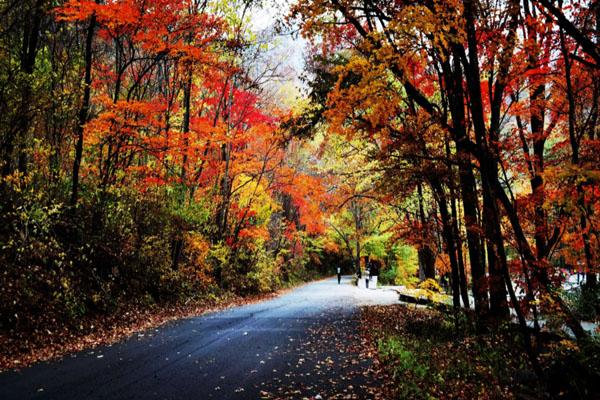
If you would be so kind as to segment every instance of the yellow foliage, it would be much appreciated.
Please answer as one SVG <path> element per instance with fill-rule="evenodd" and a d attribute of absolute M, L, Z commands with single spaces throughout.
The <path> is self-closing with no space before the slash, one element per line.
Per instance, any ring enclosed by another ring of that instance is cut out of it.
<path fill-rule="evenodd" d="M 448 302 L 449 296 L 442 293 L 442 289 L 437 282 L 433 279 L 428 279 L 418 284 L 417 289 L 409 289 L 407 288 L 402 290 L 402 293 L 420 299 L 424 298 L 430 301 L 435 302 Z"/>
<path fill-rule="evenodd" d="M 238 203 L 241 210 L 249 208 L 250 214 L 254 216 L 255 221 L 254 225 L 262 225 L 267 223 L 272 213 L 279 210 L 280 206 L 270 195 L 261 182 L 256 179 L 244 174 L 240 174 L 235 180 L 234 185 L 234 190 L 237 189 Z"/>
<path fill-rule="evenodd" d="M 323 247 L 326 252 L 333 253 L 341 253 L 341 250 L 339 245 L 335 242 L 331 240 L 327 240 L 324 245 Z"/>
<path fill-rule="evenodd" d="M 208 262 L 208 255 L 210 248 L 210 243 L 200 234 L 196 232 L 190 232 L 185 235 L 184 242 L 184 253 L 186 261 L 182 267 L 182 272 L 193 282 L 203 288 L 208 286 L 214 283 L 211 265 Z"/>
<path fill-rule="evenodd" d="M 443 291 L 442 290 L 439 284 L 434 279 L 428 278 L 419 284 L 417 288 L 434 293 L 440 293 Z"/>

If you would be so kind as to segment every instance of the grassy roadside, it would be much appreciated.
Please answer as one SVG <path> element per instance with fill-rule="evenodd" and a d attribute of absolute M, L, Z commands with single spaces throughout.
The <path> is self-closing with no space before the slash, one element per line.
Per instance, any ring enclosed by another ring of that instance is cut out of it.
<path fill-rule="evenodd" d="M 226 292 L 187 302 L 157 305 L 150 307 L 142 305 L 132 305 L 123 308 L 118 312 L 108 315 L 98 315 L 81 320 L 80 329 L 76 330 L 71 329 L 66 326 L 11 336 L 5 333 L 0 333 L 0 372 L 21 369 L 40 362 L 58 359 L 74 352 L 90 349 L 103 345 L 110 345 L 126 339 L 136 333 L 151 329 L 157 328 L 167 323 L 233 307 L 259 302 L 283 295 L 287 292 L 304 285 L 325 278 L 319 277 L 311 281 L 298 281 L 287 284 L 283 287 L 273 292 L 246 296 L 240 296 L 230 292 Z"/>
<path fill-rule="evenodd" d="M 544 376 L 540 381 L 536 377 L 522 348 L 520 338 L 513 328 L 501 327 L 491 333 L 476 333 L 465 320 L 457 328 L 451 315 L 437 310 L 403 305 L 365 307 L 361 314 L 361 329 L 371 347 L 370 351 L 377 355 L 386 385 L 385 389 L 386 398 L 403 399 L 445 399 L 449 398 L 476 399 L 594 399 L 600 395 L 598 368 L 600 355 L 594 352 L 581 351 L 572 342 L 565 340 L 540 342 L 540 361 L 544 370 Z"/>

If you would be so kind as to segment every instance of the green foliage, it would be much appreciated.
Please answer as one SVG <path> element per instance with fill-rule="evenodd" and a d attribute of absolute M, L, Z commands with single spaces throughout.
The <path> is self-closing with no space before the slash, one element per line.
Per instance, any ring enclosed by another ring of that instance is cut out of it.
<path fill-rule="evenodd" d="M 398 273 L 397 270 L 397 265 L 393 265 L 381 271 L 380 275 L 378 279 L 378 283 L 382 285 L 395 285 L 396 283 L 396 278 Z"/>
<path fill-rule="evenodd" d="M 210 210 L 201 202 L 183 203 L 177 190 L 157 189 L 143 193 L 126 187 L 113 187 L 103 190 L 90 186 L 84 192 L 76 209 L 66 207 L 66 195 L 40 191 L 34 174 L 7 178 L 3 185 L 3 201 L 0 205 L 0 262 L 4 267 L 0 280 L 0 329 L 10 331 L 40 331 L 58 325 L 76 328 L 82 318 L 100 314 L 110 315 L 131 303 L 144 306 L 212 297 L 229 292 L 243 295 L 270 292 L 290 283 L 312 278 L 329 264 L 323 262 L 323 239 L 298 233 L 299 246 L 293 253 L 287 248 L 290 244 L 282 240 L 278 249 L 263 238 L 246 238 L 234 246 L 221 241 L 213 243 L 209 240 L 215 229 Z"/>
<path fill-rule="evenodd" d="M 73 318 L 81 315 L 83 306 L 74 285 L 74 271 L 72 261 L 67 255 L 68 250 L 56 235 L 56 230 L 61 228 L 62 204 L 49 202 L 43 195 L 33 189 L 31 175 L 18 180 L 4 182 L 4 200 L 0 205 L 0 262 L 3 266 L 3 272 L 0 278 L 0 313 L 2 317 L 0 323 L 4 327 L 29 323 L 29 311 L 33 311 L 45 319 L 51 318 L 53 310 L 61 318 Z"/>
<path fill-rule="evenodd" d="M 388 233 L 380 235 L 373 235 L 367 238 L 363 246 L 365 254 L 369 254 L 370 256 L 374 256 L 378 258 L 382 259 L 386 257 L 388 252 L 387 249 L 389 240 L 391 235 Z"/>
<path fill-rule="evenodd" d="M 398 285 L 409 287 L 413 287 L 419 282 L 416 274 L 418 270 L 418 266 L 417 251 L 412 246 L 404 245 L 398 245 L 393 247 L 392 251 L 393 261 L 390 266 L 381 273 L 379 280 L 381 284 Z"/>
<path fill-rule="evenodd" d="M 149 305 L 159 302 L 177 301 L 211 292 L 216 277 L 223 278 L 223 288 L 244 294 L 271 291 L 281 286 L 278 264 L 266 250 L 264 243 L 236 251 L 234 256 L 231 247 L 221 244 L 211 245 L 200 258 L 203 243 L 183 240 L 187 231 L 207 221 L 199 210 L 172 209 L 164 198 L 152 194 L 142 197 L 126 189 L 87 195 L 76 210 L 67 210 L 61 202 L 54 203 L 46 199 L 28 183 L 32 179 L 20 179 L 19 184 L 6 189 L 4 197 L 10 201 L 2 203 L 0 242 L 0 261 L 5 267 L 0 279 L 0 320 L 2 329 L 35 330 L 50 327 L 58 323 L 77 327 L 79 318 L 98 313 L 112 313 L 127 302 Z M 174 254 L 180 250 L 179 264 L 174 266 Z"/>
<path fill-rule="evenodd" d="M 274 260 L 262 246 L 259 251 L 253 254 L 253 264 L 245 279 L 247 286 L 250 292 L 259 293 L 265 293 L 273 291 L 276 288 L 280 288 L 281 282 L 278 272 L 279 267 L 276 260 Z"/>
<path fill-rule="evenodd" d="M 590 343 L 588 348 L 581 349 L 571 340 L 542 336 L 539 345 L 539 359 L 543 372 L 542 376 L 543 382 L 538 381 L 524 352 L 522 340 L 515 326 L 511 324 L 503 325 L 492 331 L 482 332 L 465 320 L 467 314 L 460 316 L 461 323 L 456 326 L 454 312 L 400 305 L 367 307 L 361 315 L 370 335 L 376 340 L 378 353 L 385 371 L 389 373 L 394 386 L 394 395 L 387 398 L 483 398 L 494 399 L 517 398 L 596 398 L 600 360 L 597 343 Z"/>
<path fill-rule="evenodd" d="M 428 399 L 432 397 L 427 394 L 427 391 L 420 389 L 422 388 L 418 385 L 424 381 L 428 381 L 430 376 L 430 371 L 428 366 L 420 361 L 415 353 L 407 349 L 402 337 L 391 337 L 378 340 L 378 347 L 379 355 L 384 361 L 392 364 L 393 378 L 401 383 L 398 394 L 400 398 Z"/>
<path fill-rule="evenodd" d="M 579 287 L 570 291 L 564 292 L 563 296 L 568 303 L 570 304 L 571 308 L 581 320 L 588 321 L 597 321 L 600 317 L 600 286 L 593 288 L 583 287 Z"/>
<path fill-rule="evenodd" d="M 417 250 L 411 246 L 403 245 L 398 247 L 397 258 L 397 262 L 398 266 L 397 271 L 396 284 L 403 285 L 409 287 L 414 286 L 418 281 L 417 275 L 418 267 L 418 261 Z"/>
<path fill-rule="evenodd" d="M 278 265 L 267 252 L 265 248 L 259 244 L 258 246 L 238 249 L 234 252 L 230 252 L 229 257 L 225 258 L 227 256 L 221 247 L 220 252 L 220 256 L 219 263 L 226 260 L 227 264 L 220 264 L 222 280 L 222 286 L 239 294 L 264 293 L 272 291 L 280 286 L 280 280 L 278 276 Z"/>
<path fill-rule="evenodd" d="M 363 315 L 369 319 L 369 326 L 377 340 L 379 356 L 386 370 L 391 371 L 394 390 L 394 398 L 416 398 L 420 399 L 443 398 L 511 398 L 506 388 L 515 385 L 513 377 L 515 369 L 522 368 L 525 362 L 519 349 L 519 342 L 513 332 L 474 337 L 475 331 L 467 323 L 459 330 L 453 322 L 453 316 L 435 310 L 398 306 L 393 308 L 377 307 L 369 310 Z"/>

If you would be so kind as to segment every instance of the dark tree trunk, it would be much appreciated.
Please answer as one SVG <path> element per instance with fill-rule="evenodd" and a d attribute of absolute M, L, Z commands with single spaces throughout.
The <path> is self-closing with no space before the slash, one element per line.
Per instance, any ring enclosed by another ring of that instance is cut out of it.
<path fill-rule="evenodd" d="M 472 291 L 474 299 L 476 314 L 481 317 L 487 314 L 489 310 L 489 300 L 486 288 L 485 277 L 485 263 L 483 253 L 482 240 L 478 223 L 478 202 L 475 177 L 470 165 L 463 165 L 463 162 L 459 167 L 459 177 L 464 215 L 471 273 L 472 287 Z M 457 142 L 458 155 L 463 157 L 470 163 L 470 158 L 467 152 Z"/>
<path fill-rule="evenodd" d="M 418 248 L 419 274 L 419 279 L 422 281 L 428 279 L 435 279 L 435 255 L 429 246 L 423 246 Z"/>
<path fill-rule="evenodd" d="M 571 61 L 566 46 L 564 33 L 561 29 L 560 35 L 561 43 L 561 50 L 565 65 L 565 77 L 568 106 L 568 121 L 569 141 L 571 148 L 571 163 L 576 166 L 580 166 L 580 158 L 579 153 L 581 136 L 577 134 L 576 119 L 576 107 L 574 90 L 571 75 Z M 579 208 L 580 216 L 581 233 L 583 241 L 586 273 L 586 282 L 585 287 L 594 289 L 597 285 L 597 279 L 596 275 L 593 271 L 592 253 L 587 223 L 586 212 L 586 207 L 584 199 L 584 189 L 581 183 L 577 183 L 577 203 Z M 594 128 L 591 129 L 592 133 Z"/>
<path fill-rule="evenodd" d="M 229 145 L 226 143 L 221 146 L 222 159 L 225 163 L 225 167 L 222 179 L 221 177 L 220 190 L 221 197 L 217 213 L 217 240 L 223 239 L 226 233 L 227 227 L 228 212 L 231 190 L 231 186 L 229 177 L 230 153 Z"/>
<path fill-rule="evenodd" d="M 581 221 L 584 238 L 584 249 L 588 271 L 586 278 L 586 287 L 590 289 L 595 289 L 598 284 L 597 266 L 596 269 L 592 262 L 592 252 L 586 218 L 582 214 Z M 589 139 L 594 141 L 597 136 L 596 131 L 600 128 L 598 122 L 600 112 L 600 84 L 599 79 L 594 79 L 594 106 L 593 104 L 594 115 L 591 123 L 589 127 Z M 592 5 L 595 9 L 595 29 L 596 27 L 595 42 L 598 48 L 600 46 L 600 1 L 598 0 Z M 600 76 L 599 69 L 594 72 L 597 78 Z"/>
<path fill-rule="evenodd" d="M 190 128 L 191 102 L 192 73 L 190 69 L 184 86 L 184 94 L 183 101 L 184 111 L 181 131 L 184 136 L 184 144 L 181 171 L 182 188 L 186 188 L 187 186 L 185 181 L 187 172 L 188 156 L 187 154 L 189 145 L 189 141 L 188 136 Z M 184 242 L 182 238 L 178 238 L 173 241 L 172 262 L 172 270 L 178 270 L 182 252 L 184 246 Z M 184 203 L 187 190 L 183 189 L 179 199 L 180 203 Z"/>
<path fill-rule="evenodd" d="M 171 253 L 172 264 L 171 266 L 173 270 L 178 270 L 179 264 L 180 261 L 183 248 L 184 242 L 182 238 L 178 238 L 173 241 L 172 249 Z"/>
<path fill-rule="evenodd" d="M 12 173 L 16 169 L 24 174 L 27 170 L 28 158 L 26 147 L 28 143 L 27 137 L 32 123 L 31 107 L 32 93 L 31 77 L 34 71 L 45 8 L 45 0 L 35 0 L 34 4 L 30 6 L 29 11 L 25 11 L 26 5 L 22 6 L 23 17 L 21 51 L 20 58 L 20 70 L 26 77 L 22 85 L 20 96 L 18 114 L 13 127 L 10 127 L 4 135 L 2 148 L 3 156 L 2 176 L 6 176 Z M 15 150 L 17 153 L 15 166 Z"/>
<path fill-rule="evenodd" d="M 461 54 L 457 46 L 453 52 L 453 69 L 448 68 L 446 72 L 447 88 L 450 99 L 450 110 L 452 117 L 457 154 L 460 191 L 462 200 L 472 281 L 472 289 L 474 300 L 474 305 L 476 313 L 480 319 L 489 312 L 489 302 L 485 285 L 485 268 L 480 230 L 478 224 L 478 211 L 479 205 L 475 178 L 472 165 L 472 158 L 464 143 L 467 139 L 466 120 L 464 105 L 464 94 L 462 85 L 463 79 L 463 72 L 459 59 Z"/>
<path fill-rule="evenodd" d="M 92 77 L 93 47 L 93 40 L 96 27 L 96 14 L 91 16 L 86 36 L 85 49 L 85 65 L 84 88 L 82 103 L 79 113 L 78 124 L 76 131 L 77 140 L 75 148 L 75 156 L 73 164 L 72 185 L 71 197 L 70 202 L 71 206 L 76 206 L 78 200 L 79 186 L 79 173 L 82 159 L 84 135 L 84 127 L 88 120 L 89 116 Z"/>
<path fill-rule="evenodd" d="M 422 281 L 426 279 L 435 279 L 435 255 L 428 242 L 429 240 L 427 232 L 423 231 L 421 233 L 421 243 L 418 248 L 419 274 L 419 279 Z M 419 216 L 422 227 L 427 226 L 427 222 L 424 210 L 423 201 L 423 193 L 421 183 L 417 187 L 418 192 Z"/>
<path fill-rule="evenodd" d="M 483 212 L 483 216 L 486 238 L 487 259 L 489 272 L 488 281 L 490 296 L 490 315 L 496 318 L 507 318 L 509 314 L 508 308 L 506 287 L 502 271 L 505 264 L 506 266 L 506 257 L 500 225 L 499 210 L 489 182 L 489 176 L 497 176 L 497 169 L 494 171 L 497 166 L 495 162 L 490 165 L 482 166 Z"/>
<path fill-rule="evenodd" d="M 468 53 L 468 60 L 464 57 L 472 120 L 477 145 L 484 150 L 485 156 L 480 160 L 480 167 L 483 197 L 483 215 L 486 237 L 486 243 L 488 256 L 490 300 L 490 312 L 497 317 L 508 317 L 508 307 L 506 297 L 506 290 L 502 273 L 503 266 L 506 262 L 506 258 L 500 224 L 500 218 L 498 206 L 493 191 L 493 186 L 498 180 L 498 166 L 494 152 L 489 152 L 490 146 L 494 146 L 493 140 L 488 141 L 481 91 L 481 77 L 478 56 L 477 38 L 475 28 L 476 0 L 464 0 L 464 13 L 467 33 Z M 495 119 L 499 118 L 499 113 L 492 110 L 492 117 L 490 133 L 494 132 L 497 125 Z M 497 100 L 501 87 L 497 85 L 493 100 Z"/>
<path fill-rule="evenodd" d="M 456 250 L 456 255 L 458 266 L 459 280 L 460 294 L 465 308 L 469 309 L 470 305 L 467 287 L 467 281 L 463 259 L 462 242 L 458 225 L 458 220 L 456 200 L 456 185 L 455 172 L 453 167 L 450 167 L 449 186 L 451 213 L 452 236 L 454 238 Z M 447 137 L 445 145 L 447 158 L 451 160 L 451 155 L 449 139 Z"/>
<path fill-rule="evenodd" d="M 467 285 L 467 280 L 463 258 L 462 240 L 460 235 L 460 231 L 458 225 L 458 221 L 456 201 L 454 190 L 451 190 L 451 197 L 452 225 L 454 237 L 456 241 L 457 258 L 458 264 L 458 268 L 460 283 L 460 292 L 464 307 L 468 309 L 470 308 L 470 304 Z"/>
<path fill-rule="evenodd" d="M 452 222 L 448 211 L 447 198 L 443 188 L 440 183 L 434 179 L 431 183 L 438 205 L 442 222 L 442 229 L 446 252 L 449 258 L 451 269 L 451 282 L 453 301 L 453 306 L 456 310 L 460 308 L 460 277 L 456 251 L 456 243 L 454 238 Z"/>
<path fill-rule="evenodd" d="M 360 240 L 357 239 L 355 249 L 356 253 L 354 259 L 356 272 L 359 279 L 362 277 L 361 268 L 361 255 L 360 257 L 361 251 Z"/>
<path fill-rule="evenodd" d="M 188 138 L 190 127 L 191 103 L 191 95 L 192 79 L 193 79 L 191 70 L 190 69 L 184 88 L 184 95 L 183 102 L 184 108 L 183 121 L 181 130 L 184 136 L 184 151 L 182 159 L 181 176 L 183 183 L 185 183 L 186 176 L 187 172 L 188 154 L 187 153 L 189 145 L 189 138 Z"/>
<path fill-rule="evenodd" d="M 543 179 L 546 136 L 544 127 L 545 111 L 545 83 L 530 80 L 531 89 L 529 94 L 530 125 L 533 147 L 533 158 L 529 153 L 527 145 L 523 145 L 524 150 L 527 151 L 526 157 L 530 157 L 530 183 L 534 208 L 534 237 L 536 248 L 536 253 L 538 261 L 544 260 L 548 253 L 547 247 L 551 245 L 548 241 L 549 237 L 546 215 L 544 208 L 545 198 L 545 184 Z M 534 26 L 527 24 L 527 34 L 529 42 L 533 44 L 529 52 L 528 63 L 528 68 L 533 69 L 540 67 L 539 62 L 541 50 L 540 45 L 540 39 Z M 529 5 L 529 1 L 525 0 L 523 4 L 526 17 L 532 16 Z M 569 132 L 572 133 L 572 119 L 569 113 Z M 541 269 L 536 274 L 546 274 L 546 270 Z M 571 80 L 569 75 L 566 80 Z"/>

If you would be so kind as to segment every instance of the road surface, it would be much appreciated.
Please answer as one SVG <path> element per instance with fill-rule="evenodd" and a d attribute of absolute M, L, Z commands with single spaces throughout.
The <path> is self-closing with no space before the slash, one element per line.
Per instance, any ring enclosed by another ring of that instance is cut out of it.
<path fill-rule="evenodd" d="M 58 361 L 42 363 L 21 371 L 0 374 L 0 399 L 169 399 L 356 398 L 361 399 L 376 398 L 378 383 L 369 357 L 360 357 L 358 352 L 361 345 L 357 319 L 359 306 L 366 304 L 388 304 L 397 302 L 397 295 L 391 291 L 358 289 L 350 284 L 350 277 L 344 277 L 340 286 L 335 279 L 322 280 L 303 286 L 271 300 L 182 320 L 136 335 L 121 343 L 78 353 Z"/>

